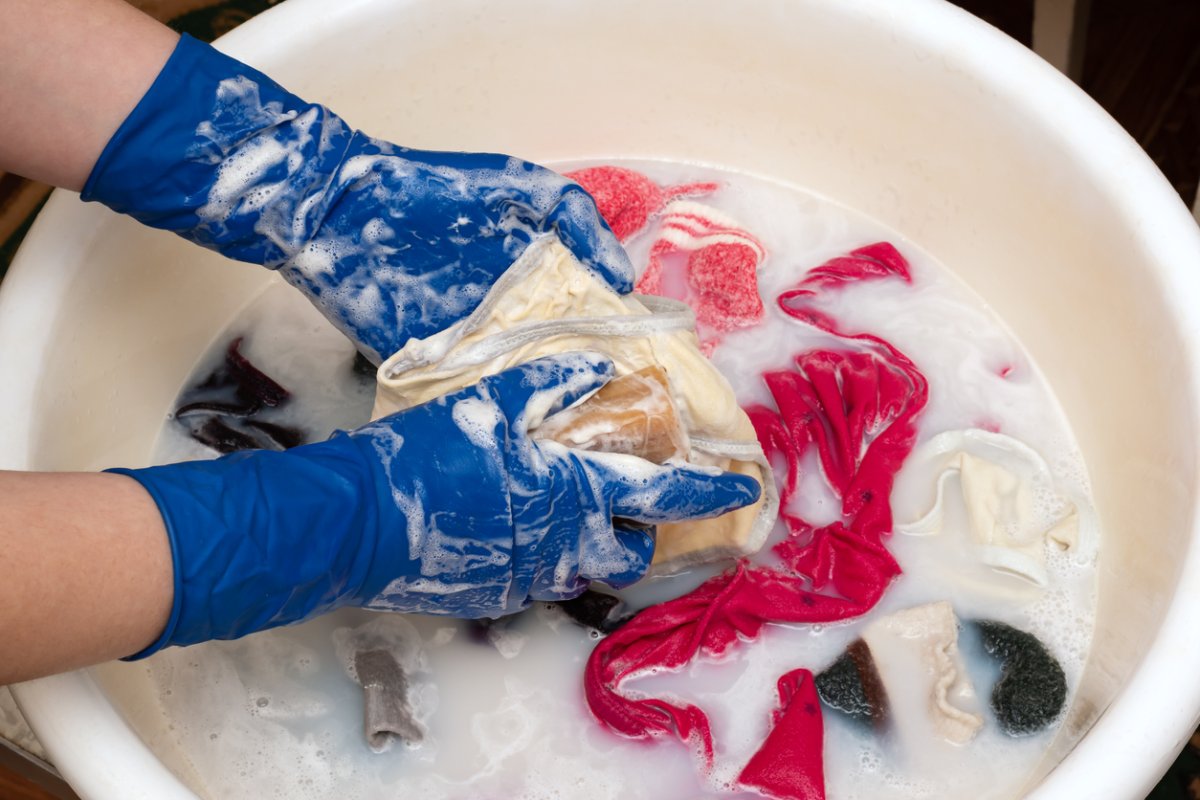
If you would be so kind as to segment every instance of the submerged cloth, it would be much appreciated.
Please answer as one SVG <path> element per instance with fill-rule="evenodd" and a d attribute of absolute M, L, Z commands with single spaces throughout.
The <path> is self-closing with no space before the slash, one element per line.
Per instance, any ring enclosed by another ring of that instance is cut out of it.
<path fill-rule="evenodd" d="M 1017 575 L 1044 587 L 1049 582 L 1045 566 L 1047 544 L 1066 550 L 1077 546 L 1079 539 L 1079 510 L 1074 502 L 1062 496 L 1044 459 L 1028 445 L 1009 436 L 979 429 L 943 432 L 918 448 L 897 478 L 897 496 L 924 498 L 921 508 L 897 509 L 897 532 L 913 535 L 934 535 L 943 533 L 946 512 L 952 503 L 959 503 L 966 514 L 966 527 L 983 563 L 1005 573 Z M 952 494 L 951 479 L 957 477 L 958 494 Z"/>
<path fill-rule="evenodd" d="M 687 434 L 671 396 L 666 374 L 660 367 L 653 366 L 615 378 L 586 400 L 551 417 L 538 427 L 535 437 L 553 440 L 576 449 L 632 455 L 660 465 L 671 459 L 686 460 L 689 450 Z"/>
<path fill-rule="evenodd" d="M 734 219 L 714 208 L 694 201 L 675 200 L 665 208 L 658 236 L 651 247 L 648 263 L 637 284 L 638 292 L 662 296 L 671 296 L 684 301 L 695 310 L 702 349 L 709 354 L 727 332 L 756 324 L 763 318 L 764 309 L 757 285 L 757 273 L 767 254 L 763 245 Z M 682 270 L 685 280 L 674 280 L 675 292 L 668 289 L 668 272 Z"/>
<path fill-rule="evenodd" d="M 862 634 L 892 707 L 889 715 L 902 740 L 916 746 L 930 733 L 955 744 L 964 744 L 974 737 L 983 723 L 982 716 L 970 710 L 976 703 L 975 691 L 965 670 L 957 647 L 958 622 L 950 603 L 942 601 L 902 610 L 876 620 L 867 625 Z"/>
<path fill-rule="evenodd" d="M 782 309 L 800 323 L 812 325 L 843 341 L 845 348 L 812 350 L 795 357 L 795 368 L 764 375 L 778 409 L 760 406 L 748 409 L 765 451 L 789 465 L 783 482 L 781 515 L 789 535 L 773 548 L 780 561 L 779 567 L 758 567 L 744 561 L 684 596 L 644 610 L 595 648 L 585 670 L 585 695 L 592 713 L 609 729 L 632 738 L 676 737 L 694 746 L 711 767 L 715 749 L 707 716 L 695 705 L 678 705 L 661 698 L 631 696 L 622 691 L 623 682 L 644 674 L 680 669 L 699 654 L 720 658 L 740 643 L 757 637 L 765 624 L 830 622 L 858 616 L 873 608 L 900 569 L 882 542 L 891 529 L 890 495 L 893 478 L 915 442 L 917 419 L 927 400 L 927 381 L 908 358 L 885 341 L 871 335 L 841 332 L 835 321 L 807 307 L 803 299 L 850 280 L 896 276 L 909 282 L 907 263 L 890 245 L 880 243 L 814 269 L 796 289 L 779 298 Z M 827 482 L 841 500 L 842 520 L 818 528 L 787 509 L 798 487 L 800 462 L 810 447 L 816 447 Z M 771 736 L 750 763 L 769 761 L 785 736 L 791 747 L 821 752 L 811 726 L 795 725 Z M 788 786 L 811 785 L 822 788 L 806 794 L 785 794 L 786 787 L 771 784 L 776 797 L 823 797 L 823 787 L 818 763 L 801 762 L 787 779 Z"/>
<path fill-rule="evenodd" d="M 585 350 L 600 352 L 613 359 L 618 377 L 654 366 L 663 369 L 689 444 L 688 463 L 728 470 L 753 477 L 764 487 L 759 502 L 713 519 L 659 525 L 653 567 L 658 573 L 679 570 L 692 564 L 748 554 L 759 550 L 773 525 L 778 501 L 769 467 L 748 416 L 741 410 L 727 381 L 698 350 L 692 313 L 682 304 L 660 298 L 622 296 L 580 264 L 555 238 L 538 239 L 499 280 L 471 315 L 438 334 L 410 342 L 381 365 L 373 417 L 379 417 L 432 400 L 509 367 L 549 354 Z M 530 425 L 535 437 L 539 419 Z"/>
<path fill-rule="evenodd" d="M 613 166 L 596 166 L 565 173 L 566 177 L 579 183 L 595 200 L 599 211 L 619 241 L 625 242 L 647 226 L 651 217 L 658 213 L 670 201 L 680 197 L 710 194 L 719 188 L 718 183 L 704 182 L 662 187 L 645 175 L 629 168 Z"/>
<path fill-rule="evenodd" d="M 376 753 L 388 751 L 397 740 L 413 748 L 426 740 L 426 724 L 436 705 L 436 693 L 429 678 L 421 637 L 415 627 L 401 615 L 385 614 L 355 628 L 339 627 L 333 633 L 334 651 L 349 678 L 362 687 L 364 735 L 368 746 Z"/>
<path fill-rule="evenodd" d="M 773 718 L 773 726 L 762 746 L 752 757 L 737 778 L 741 785 L 760 790 L 770 797 L 782 800 L 820 800 L 824 798 L 823 741 L 822 717 L 812 674 L 806 669 L 797 669 L 785 674 L 777 683 L 780 705 Z"/>
<path fill-rule="evenodd" d="M 355 654 L 354 667 L 358 680 L 364 691 L 364 734 L 371 749 L 376 752 L 384 752 L 394 739 L 398 739 L 410 745 L 416 745 L 422 741 L 424 733 L 413 717 L 408 701 L 408 683 L 403 670 L 392 653 L 385 649 L 362 650 Z"/>

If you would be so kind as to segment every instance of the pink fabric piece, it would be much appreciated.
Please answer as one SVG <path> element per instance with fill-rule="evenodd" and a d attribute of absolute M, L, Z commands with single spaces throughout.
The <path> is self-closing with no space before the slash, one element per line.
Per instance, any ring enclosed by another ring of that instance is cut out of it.
<path fill-rule="evenodd" d="M 780 299 L 804 296 L 815 297 L 818 289 L 835 287 L 843 284 L 872 279 L 895 276 L 910 284 L 912 280 L 908 263 L 892 244 L 886 242 L 879 242 L 856 249 L 846 256 L 836 257 L 807 272 L 801 283 L 794 289 L 782 295 Z"/>
<path fill-rule="evenodd" d="M 650 218 L 674 198 L 710 194 L 719 188 L 719 183 L 703 182 L 667 187 L 662 187 L 646 176 L 632 169 L 613 166 L 597 166 L 566 173 L 566 177 L 579 183 L 594 199 L 602 216 L 620 241 L 624 242 L 640 231 L 647 225 Z"/>
<path fill-rule="evenodd" d="M 681 668 L 698 655 L 721 657 L 740 641 L 756 639 L 765 624 L 833 622 L 859 616 L 874 607 L 900 568 L 882 542 L 892 525 L 889 497 L 894 475 L 915 443 L 917 418 L 927 402 L 927 382 L 909 359 L 887 342 L 870 334 L 842 332 L 835 321 L 805 304 L 820 291 L 853 281 L 898 276 L 910 282 L 906 263 L 890 244 L 860 249 L 811 271 L 796 289 L 778 298 L 781 308 L 793 318 L 845 340 L 853 348 L 812 350 L 795 357 L 795 369 L 764 374 L 778 411 L 760 405 L 747 409 L 768 458 L 782 457 L 788 466 L 781 491 L 781 513 L 790 534 L 774 548 L 780 567 L 754 567 L 745 560 L 686 595 L 645 610 L 595 648 L 585 669 L 585 695 L 594 716 L 613 731 L 634 738 L 674 736 L 692 745 L 709 768 L 715 754 L 711 729 L 705 712 L 693 705 L 675 705 L 659 698 L 634 698 L 621 693 L 623 682 L 642 674 Z M 809 446 L 816 446 L 826 479 L 842 501 L 843 520 L 818 529 L 787 509 L 799 485 L 801 459 Z M 751 780 L 764 779 L 778 754 L 789 748 L 821 752 L 809 726 L 796 723 L 771 736 L 747 766 Z M 815 772 L 795 774 L 801 792 Z M 751 784 L 772 792 L 792 791 L 773 782 L 770 787 Z M 772 796 L 820 797 L 785 793 Z"/>
<path fill-rule="evenodd" d="M 779 679 L 777 686 L 781 707 L 773 714 L 773 727 L 762 746 L 752 757 L 737 779 L 741 785 L 760 790 L 769 797 L 785 800 L 824 800 L 823 739 L 822 715 L 818 696 L 811 672 L 805 669 L 798 669 L 787 673 Z"/>
<path fill-rule="evenodd" d="M 698 332 L 704 352 L 711 352 L 728 331 L 757 324 L 765 314 L 757 283 L 757 270 L 767 254 L 762 244 L 734 221 L 715 209 L 693 201 L 678 201 L 666 206 L 658 236 L 651 248 L 648 263 L 637 285 L 637 292 L 672 297 L 687 302 L 696 312 Z M 673 267 L 683 269 L 686 276 L 686 289 L 668 290 L 665 272 Z"/>

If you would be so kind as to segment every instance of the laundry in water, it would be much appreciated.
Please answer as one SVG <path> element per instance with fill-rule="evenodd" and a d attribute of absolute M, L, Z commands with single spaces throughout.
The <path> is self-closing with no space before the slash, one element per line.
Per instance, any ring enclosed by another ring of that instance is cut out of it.
<path fill-rule="evenodd" d="M 238 336 L 227 346 L 223 362 L 199 384 L 183 392 L 172 416 L 188 430 L 193 439 L 222 454 L 248 449 L 281 450 L 303 444 L 304 433 L 294 427 L 277 424 L 261 418 L 262 412 L 284 408 L 292 398 L 290 392 L 251 363 L 240 351 L 244 339 Z"/>
<path fill-rule="evenodd" d="M 781 800 L 824 800 L 823 727 L 820 706 L 812 675 L 807 669 L 797 669 L 783 675 L 777 683 L 780 706 L 774 713 L 772 728 L 761 746 L 749 760 L 737 778 L 740 785 L 760 790 L 769 797 Z"/>
<path fill-rule="evenodd" d="M 397 740 L 413 748 L 426 740 L 426 722 L 436 706 L 436 689 L 428 679 L 420 635 L 412 624 L 399 615 L 387 614 L 354 628 L 337 628 L 333 634 L 334 650 L 349 677 L 363 688 L 363 715 L 364 733 L 368 746 L 376 753 L 387 751 Z"/>
<path fill-rule="evenodd" d="M 686 459 L 689 450 L 687 435 L 671 397 L 666 374 L 661 367 L 652 366 L 613 379 L 586 400 L 549 418 L 538 427 L 535 438 L 552 440 L 576 449 L 633 455 L 660 465 L 670 459 Z"/>
<path fill-rule="evenodd" d="M 914 498 L 896 509 L 898 532 L 910 535 L 946 535 L 945 518 L 953 503 L 965 513 L 966 529 L 982 563 L 1009 574 L 1020 576 L 1042 587 L 1049 583 L 1045 565 L 1047 544 L 1065 551 L 1079 544 L 1079 512 L 1075 503 L 1059 494 L 1048 465 L 1037 452 L 1013 437 L 977 428 L 940 433 L 917 449 L 897 477 L 896 498 Z"/>
<path fill-rule="evenodd" d="M 983 723 L 983 717 L 972 709 L 976 704 L 976 695 L 958 649 L 958 622 L 950 603 L 942 601 L 902 610 L 873 621 L 863 629 L 862 638 L 870 653 L 890 702 L 892 725 L 901 740 L 916 749 L 920 749 L 922 740 L 931 733 L 954 744 L 964 744 L 974 737 Z"/>
<path fill-rule="evenodd" d="M 374 418 L 428 401 L 477 382 L 480 378 L 542 356 L 586 349 L 612 357 L 618 377 L 657 367 L 665 377 L 675 409 L 685 429 L 689 463 L 718 467 L 754 477 L 764 486 L 763 497 L 754 504 L 713 519 L 658 525 L 653 571 L 672 572 L 694 564 L 744 555 L 760 548 L 775 521 L 777 498 L 769 469 L 749 418 L 739 407 L 727 381 L 700 352 L 693 329 L 694 317 L 684 304 L 662 298 L 621 296 L 581 265 L 555 238 L 544 238 L 535 242 L 496 283 L 471 316 L 424 340 L 412 340 L 384 363 L 379 373 Z M 543 419 L 529 419 L 534 437 Z"/>
<path fill-rule="evenodd" d="M 995 620 L 979 620 L 974 623 L 980 631 L 984 650 L 1000 662 L 1002 672 L 991 693 L 990 705 L 1002 730 L 1010 736 L 1030 735 L 1049 727 L 1059 716 L 1066 702 L 1067 688 L 1065 674 L 1060 664 L 1034 635 Z"/>
<path fill-rule="evenodd" d="M 380 649 L 359 651 L 355 655 L 355 670 L 364 692 L 364 732 L 369 746 L 376 752 L 382 752 L 388 749 L 393 739 L 398 739 L 410 745 L 420 744 L 424 733 L 414 720 L 407 701 L 408 684 L 403 671 L 391 651 Z"/>
<path fill-rule="evenodd" d="M 754 639 L 770 623 L 824 623 L 856 617 L 872 609 L 900 569 L 882 541 L 892 528 L 889 500 L 893 478 L 916 441 L 916 421 L 927 400 L 927 382 L 909 359 L 886 341 L 870 334 L 841 332 L 836 320 L 810 309 L 805 301 L 826 289 L 820 273 L 779 304 L 791 318 L 846 340 L 847 349 L 816 349 L 796 356 L 793 369 L 764 374 L 777 408 L 758 406 L 747 409 L 765 452 L 788 464 L 780 493 L 789 535 L 774 548 L 780 567 L 756 567 L 745 561 L 681 597 L 646 609 L 596 646 L 585 669 L 585 697 L 595 717 L 610 730 L 634 738 L 675 737 L 693 746 L 711 767 L 715 747 L 707 715 L 698 706 L 622 693 L 623 682 L 637 675 L 681 669 L 699 654 L 718 659 L 743 642 Z M 798 487 L 801 459 L 811 446 L 816 449 L 826 482 L 841 499 L 841 520 L 819 528 L 787 509 Z M 862 280 L 898 276 L 909 282 L 907 265 L 890 245 L 871 246 L 893 258 L 886 262 L 862 256 Z M 790 739 L 790 746 L 820 753 L 821 744 L 810 727 L 796 725 L 776 735 Z M 819 760 L 785 779 L 797 791 L 822 784 Z M 778 785 L 771 792 L 792 791 Z"/>
<path fill-rule="evenodd" d="M 621 242 L 626 241 L 645 228 L 651 217 L 658 213 L 669 201 L 681 197 L 711 194 L 719 188 L 719 184 L 711 182 L 694 183 L 668 187 L 662 187 L 643 174 L 629 168 L 614 166 L 596 166 L 565 173 L 566 177 L 579 183 L 595 200 L 601 215 Z"/>
<path fill-rule="evenodd" d="M 816 676 L 814 680 L 817 692 L 823 703 L 857 721 L 864 723 L 877 732 L 883 731 L 887 726 L 890 715 L 887 694 L 873 660 L 870 649 L 862 639 L 856 639 L 847 648 L 830 666 Z"/>
<path fill-rule="evenodd" d="M 620 598 L 589 589 L 574 599 L 558 602 L 554 604 L 565 612 L 572 620 L 585 627 L 593 629 L 605 635 L 613 633 L 633 617 Z"/>
<path fill-rule="evenodd" d="M 729 331 L 754 325 L 764 317 L 764 307 L 758 290 L 757 273 L 766 255 L 763 245 L 736 221 L 717 209 L 694 201 L 676 200 L 666 207 L 656 238 L 650 249 L 649 260 L 637 284 L 637 292 L 685 301 L 696 313 L 698 335 L 704 352 L 710 353 Z"/>

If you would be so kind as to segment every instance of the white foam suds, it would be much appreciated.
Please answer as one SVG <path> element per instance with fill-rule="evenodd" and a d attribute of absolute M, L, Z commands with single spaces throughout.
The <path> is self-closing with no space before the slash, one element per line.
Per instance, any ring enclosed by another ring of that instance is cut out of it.
<path fill-rule="evenodd" d="M 771 628 L 721 663 L 696 662 L 678 674 L 646 675 L 627 687 L 697 703 L 710 717 L 717 746 L 717 766 L 707 778 L 699 774 L 693 755 L 680 742 L 629 742 L 601 729 L 584 706 L 583 666 L 596 639 L 557 609 L 540 604 L 493 633 L 442 618 L 406 616 L 393 643 L 411 670 L 428 743 L 375 755 L 362 739 L 362 694 L 347 670 L 348 631 L 372 631 L 382 616 L 345 609 L 308 623 L 226 642 L 169 650 L 128 668 L 147 670 L 158 689 L 160 707 L 173 728 L 152 746 L 182 751 L 209 798 L 550 798 L 684 798 L 746 796 L 729 786 L 766 733 L 780 675 L 799 666 L 821 671 L 859 634 L 864 623 Z M 820 302 L 846 329 L 868 331 L 886 338 L 911 357 L 930 382 L 930 402 L 920 421 L 920 441 L 964 427 L 998 430 L 1033 447 L 1049 467 L 1058 491 L 1069 498 L 1090 498 L 1085 469 L 1062 411 L 1032 361 L 983 303 L 919 248 L 869 219 L 809 194 L 748 177 L 682 165 L 630 163 L 664 185 L 715 179 L 726 186 L 702 202 L 745 224 L 768 252 L 758 277 L 768 316 L 759 327 L 729 333 L 712 357 L 744 403 L 771 403 L 759 376 L 764 370 L 788 368 L 794 355 L 832 340 L 789 319 L 776 308 L 773 298 L 796 283 L 805 269 L 874 241 L 889 240 L 911 261 L 914 284 L 885 279 L 851 286 Z M 981 566 L 951 536 L 896 537 L 889 544 L 905 571 L 869 618 L 915 605 L 949 599 L 960 619 L 997 618 L 1039 636 L 1062 663 L 1070 690 L 1077 686 L 1091 638 L 1094 608 L 1094 558 L 1046 548 L 1047 588 Z M 986 702 L 997 673 L 968 626 L 958 642 L 986 722 L 980 734 L 964 747 L 933 741 L 923 753 L 914 753 L 824 710 L 826 775 L 830 800 L 1015 796 L 1054 733 L 1014 739 L 1000 733 Z M 245 355 L 297 395 L 291 412 L 313 438 L 366 421 L 371 405 L 369 387 L 348 371 L 352 350 L 299 295 L 281 284 L 268 290 L 218 341 L 246 333 Z M 817 522 L 834 519 L 837 505 L 810 463 L 799 510 Z M 625 594 L 636 604 L 685 591 L 709 573 L 700 571 L 646 582 Z M 168 424 L 160 441 L 159 462 L 197 456 L 203 451 Z M 491 430 L 488 421 L 468 407 L 454 417 L 475 436 Z M 645 265 L 654 226 L 628 244 L 634 265 Z"/>

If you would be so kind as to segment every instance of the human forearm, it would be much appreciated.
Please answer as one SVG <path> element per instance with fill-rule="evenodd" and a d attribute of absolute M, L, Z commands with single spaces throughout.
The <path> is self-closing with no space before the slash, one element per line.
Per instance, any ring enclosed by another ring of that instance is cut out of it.
<path fill-rule="evenodd" d="M 153 642 L 165 626 L 172 606 L 173 578 L 171 551 L 159 512 L 152 498 L 135 481 L 120 475 L 105 474 L 0 472 L 0 631 L 0 685 L 134 654 Z"/>
<path fill-rule="evenodd" d="M 0 109 L 0 169 L 74 190 L 80 190 L 109 138 L 149 87 L 170 54 L 178 37 L 174 32 L 120 0 L 6 0 L 0 4 Z"/>

